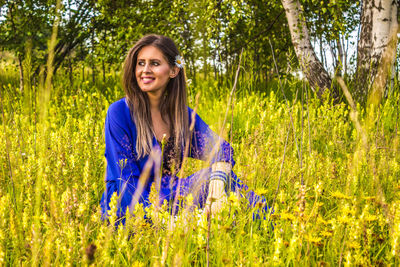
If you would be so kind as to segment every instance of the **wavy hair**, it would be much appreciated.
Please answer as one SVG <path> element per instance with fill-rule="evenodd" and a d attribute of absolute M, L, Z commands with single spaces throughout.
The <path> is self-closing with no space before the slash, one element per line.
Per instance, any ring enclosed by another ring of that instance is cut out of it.
<path fill-rule="evenodd" d="M 179 52 L 175 44 L 171 38 L 160 35 L 151 34 L 143 37 L 130 49 L 124 62 L 123 73 L 123 79 L 122 81 L 128 105 L 130 109 L 132 117 L 136 125 L 137 131 L 136 150 L 138 158 L 140 158 L 150 154 L 152 147 L 153 133 L 153 129 L 149 99 L 147 93 L 143 92 L 138 85 L 135 74 L 138 54 L 141 49 L 146 46 L 154 46 L 160 50 L 171 67 L 175 66 L 175 59 Z M 174 136 L 175 146 L 179 156 L 189 136 L 189 129 L 186 86 L 184 70 L 181 68 L 177 76 L 169 80 L 163 96 L 160 102 L 160 110 L 162 118 L 170 127 L 170 135 Z"/>

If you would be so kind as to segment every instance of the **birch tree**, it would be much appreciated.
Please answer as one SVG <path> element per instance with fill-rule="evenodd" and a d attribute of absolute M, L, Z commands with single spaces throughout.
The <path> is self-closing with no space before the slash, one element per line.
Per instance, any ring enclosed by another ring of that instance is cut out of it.
<path fill-rule="evenodd" d="M 357 68 L 354 83 L 354 93 L 355 97 L 361 104 L 365 104 L 378 73 L 378 67 L 382 61 L 385 50 L 395 49 L 397 42 L 396 35 L 398 31 L 398 9 L 399 1 L 393 0 L 364 0 L 362 3 L 360 26 L 361 30 L 357 48 Z M 299 0 L 281 0 L 282 4 L 285 9 L 294 48 L 302 69 L 312 88 L 317 89 L 317 95 L 320 96 L 324 92 L 326 88 L 331 88 L 331 79 L 328 73 L 318 59 L 311 44 L 303 10 Z M 396 54 L 389 51 L 385 54 L 391 58 L 385 60 L 385 68 L 392 68 Z M 387 79 L 387 75 L 390 71 L 380 71 L 381 74 L 385 73 L 386 77 L 379 77 L 379 84 L 383 84 L 382 79 Z M 332 96 L 337 99 L 338 93 L 335 89 L 331 89 Z"/>
<path fill-rule="evenodd" d="M 398 2 L 391 0 L 364 0 L 362 4 L 361 23 L 361 31 L 358 46 L 358 53 L 357 68 L 355 84 L 355 96 L 361 103 L 365 102 L 370 92 L 371 86 L 375 79 L 378 69 L 379 63 L 381 62 L 384 51 L 387 49 L 391 39 L 395 41 L 394 47 L 396 47 L 397 40 L 396 36 L 398 29 L 398 17 L 397 19 Z M 388 67 L 392 67 L 396 54 L 394 53 L 387 63 L 389 63 Z"/>
<path fill-rule="evenodd" d="M 337 89 L 332 86 L 332 80 L 320 61 L 317 57 L 313 48 L 311 42 L 303 11 L 299 1 L 297 0 L 282 0 L 283 7 L 284 7 L 291 35 L 292 42 L 298 59 L 302 70 L 309 82 L 312 88 L 316 91 L 317 95 L 321 98 L 325 91 L 329 90 L 332 97 L 337 100 L 339 96 Z"/>

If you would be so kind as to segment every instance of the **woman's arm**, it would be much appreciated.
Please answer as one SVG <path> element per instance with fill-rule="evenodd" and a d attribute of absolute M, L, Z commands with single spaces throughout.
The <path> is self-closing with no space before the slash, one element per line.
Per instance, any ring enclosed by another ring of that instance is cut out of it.
<path fill-rule="evenodd" d="M 223 207 L 227 199 L 225 191 L 225 187 L 232 168 L 235 163 L 233 159 L 233 150 L 229 143 L 224 140 L 212 131 L 206 123 L 196 114 L 195 118 L 192 142 L 190 157 L 191 157 L 211 162 L 212 171 L 209 186 L 209 191 L 205 209 L 207 213 L 215 214 Z M 190 112 L 189 115 L 192 117 Z"/>
<path fill-rule="evenodd" d="M 134 151 L 134 145 L 132 141 L 132 136 L 130 130 L 132 126 L 129 111 L 126 114 L 126 103 L 122 100 L 114 103 L 109 107 L 105 123 L 105 156 L 107 161 L 106 176 L 105 180 L 106 186 L 101 202 L 102 212 L 102 218 L 105 219 L 110 208 L 109 205 L 110 199 L 113 193 L 116 192 L 118 196 L 118 207 L 117 216 L 120 217 L 125 214 L 126 208 L 130 204 L 140 172 L 136 159 Z"/>
<path fill-rule="evenodd" d="M 217 162 L 225 162 L 229 163 L 233 168 L 235 162 L 233 158 L 233 149 L 230 144 L 223 139 L 210 129 L 208 125 L 195 113 L 194 120 L 194 126 L 193 130 L 189 156 L 198 159 L 209 162 L 213 164 Z M 191 124 L 193 110 L 189 109 L 189 116 Z"/>
<path fill-rule="evenodd" d="M 225 190 L 226 182 L 223 181 L 223 179 L 211 179 L 209 185 L 209 192 L 207 197 L 205 209 L 206 213 L 210 213 L 213 215 L 219 212 L 224 206 L 227 202 L 227 198 Z M 217 162 L 212 165 L 212 173 L 224 172 L 227 176 L 231 173 L 232 166 L 229 162 Z"/>

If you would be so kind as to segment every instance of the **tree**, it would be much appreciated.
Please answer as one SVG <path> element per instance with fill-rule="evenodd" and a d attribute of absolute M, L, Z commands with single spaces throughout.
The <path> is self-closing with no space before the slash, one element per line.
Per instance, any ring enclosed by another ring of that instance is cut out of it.
<path fill-rule="evenodd" d="M 336 76 L 343 76 L 346 80 L 349 75 L 349 70 L 353 70 L 348 67 L 350 59 L 349 46 L 354 45 L 353 41 L 349 40 L 351 35 L 358 30 L 359 20 L 360 22 L 359 1 L 337 0 L 333 1 L 329 0 L 323 0 L 319 1 L 313 0 L 300 0 L 303 7 L 305 16 L 307 19 L 307 24 L 315 49 L 319 51 L 319 58 L 324 66 L 328 71 L 328 61 L 332 63 L 333 70 Z M 330 57 L 328 52 L 330 52 Z"/>
<path fill-rule="evenodd" d="M 383 53 L 388 46 L 392 35 L 397 33 L 398 23 L 397 11 L 399 3 L 392 0 L 364 0 L 362 4 L 361 27 L 361 32 L 358 44 L 358 52 L 357 69 L 355 83 L 355 96 L 361 103 L 365 102 L 370 92 L 371 86 L 376 76 L 379 63 L 381 62 Z M 389 62 L 389 67 L 393 65 L 395 58 L 392 58 Z"/>
<path fill-rule="evenodd" d="M 3 50 L 13 51 L 18 59 L 20 78 L 20 92 L 22 93 L 24 86 L 24 74 L 23 61 L 25 57 L 28 42 L 34 49 L 32 53 L 37 54 L 39 50 L 43 49 L 47 46 L 46 41 L 42 36 L 50 36 L 51 30 L 51 24 L 49 24 L 49 14 L 51 14 L 51 8 L 55 6 L 48 2 L 46 5 L 37 5 L 32 2 L 34 1 L 25 1 L 17 0 L 15 1 L 6 1 L 0 8 L 0 13 L 4 14 L 4 20 L 0 22 L 0 46 Z M 37 33 L 38 29 L 40 29 L 40 33 Z"/>
<path fill-rule="evenodd" d="M 397 43 L 397 39 L 393 37 L 397 32 L 398 24 L 397 12 L 399 3 L 393 0 L 364 0 L 362 3 L 361 20 L 359 23 L 361 30 L 360 38 L 358 42 L 357 69 L 354 82 L 354 91 L 356 99 L 363 104 L 370 93 L 371 86 L 376 76 L 379 63 L 381 62 L 383 53 L 388 46 L 391 40 Z M 303 10 L 299 0 L 281 0 L 286 12 L 292 38 L 292 42 L 301 66 L 308 80 L 313 88 L 320 88 L 317 93 L 320 97 L 322 88 L 328 88 L 331 84 L 331 79 L 328 73 L 322 66 L 316 56 L 313 48 L 311 44 Z M 337 90 L 332 90 L 331 93 L 335 99 L 338 95 Z M 395 52 L 392 59 L 386 62 L 391 66 L 394 62 Z M 346 6 L 346 1 L 341 4 Z"/>
<path fill-rule="evenodd" d="M 0 22 L 0 46 L 2 49 L 14 52 L 18 58 L 20 69 L 20 88 L 22 93 L 24 76 L 23 67 L 22 63 L 26 56 L 27 44 L 31 44 L 32 50 L 29 52 L 32 59 L 30 67 L 35 70 L 34 73 L 38 74 L 41 66 L 46 64 L 48 55 L 48 46 L 47 42 L 50 38 L 52 27 L 56 14 L 56 0 L 47 1 L 45 0 L 30 0 L 28 1 L 17 0 L 13 1 L 7 1 L 0 7 L 1 13 L 5 13 L 5 19 Z M 97 22 L 91 19 L 95 16 L 94 11 L 94 1 L 76 0 L 68 0 L 67 5 L 61 6 L 62 12 L 70 15 L 62 16 L 58 29 L 57 42 L 54 53 L 54 66 L 53 70 L 55 73 L 64 60 L 73 50 L 78 44 L 82 44 L 89 38 L 91 33 L 96 26 L 91 22 Z"/>
<path fill-rule="evenodd" d="M 59 28 L 58 41 L 55 48 L 54 71 L 55 73 L 67 56 L 71 54 L 75 47 L 87 41 L 93 34 L 97 26 L 97 22 L 95 18 L 96 14 L 94 12 L 94 1 L 90 0 L 68 0 L 68 5 L 64 6 L 65 11 L 70 15 L 64 16 L 60 24 Z"/>
<path fill-rule="evenodd" d="M 310 83 L 311 87 L 315 89 L 318 96 L 320 97 L 324 94 L 325 90 L 330 90 L 331 96 L 337 100 L 339 96 L 337 88 L 332 86 L 332 81 L 329 75 L 316 55 L 312 46 L 305 19 L 302 8 L 298 0 L 282 0 L 283 7 L 285 8 L 286 15 L 288 22 L 293 45 L 300 64 L 300 67 Z"/>

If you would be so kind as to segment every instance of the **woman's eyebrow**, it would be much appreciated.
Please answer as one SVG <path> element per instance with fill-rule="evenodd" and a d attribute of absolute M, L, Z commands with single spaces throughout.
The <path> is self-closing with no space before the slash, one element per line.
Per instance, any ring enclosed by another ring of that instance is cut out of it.
<path fill-rule="evenodd" d="M 151 58 L 148 60 L 153 61 L 161 61 L 161 59 L 155 58 Z M 136 60 L 140 61 L 144 61 L 147 59 L 139 58 Z"/>

